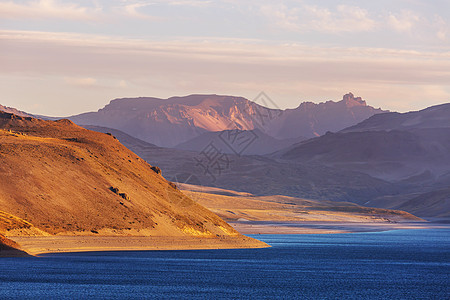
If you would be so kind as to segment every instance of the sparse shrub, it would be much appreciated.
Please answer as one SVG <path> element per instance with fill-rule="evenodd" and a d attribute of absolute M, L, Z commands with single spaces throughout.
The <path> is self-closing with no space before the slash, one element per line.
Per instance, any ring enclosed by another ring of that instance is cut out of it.
<path fill-rule="evenodd" d="M 176 184 L 174 182 L 168 181 L 168 184 L 175 189 L 178 190 L 178 188 Z"/>
<path fill-rule="evenodd" d="M 116 194 L 119 194 L 119 188 L 115 187 L 112 187 L 112 185 L 109 189 Z"/>
<path fill-rule="evenodd" d="M 160 168 L 156 166 L 152 166 L 151 169 L 157 174 L 161 174 L 161 169 Z"/>
<path fill-rule="evenodd" d="M 120 195 L 123 199 L 127 200 L 130 200 L 129 196 L 125 193 L 119 193 L 119 197 Z"/>
<path fill-rule="evenodd" d="M 124 199 L 130 201 L 130 197 L 125 193 L 121 193 L 119 189 L 120 188 L 114 187 L 111 186 L 109 189 L 109 190 L 118 195 Z"/>
<path fill-rule="evenodd" d="M 113 135 L 112 134 L 112 133 L 107 132 L 106 134 L 114 138 L 114 139 L 118 139 Z"/>

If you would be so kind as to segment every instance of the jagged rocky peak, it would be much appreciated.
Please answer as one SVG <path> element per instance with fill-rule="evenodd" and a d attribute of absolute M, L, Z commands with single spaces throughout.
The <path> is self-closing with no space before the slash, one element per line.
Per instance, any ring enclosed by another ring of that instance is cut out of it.
<path fill-rule="evenodd" d="M 367 106 L 366 101 L 364 100 L 360 97 L 354 97 L 353 93 L 349 92 L 343 96 L 343 100 L 342 101 L 348 106 Z"/>

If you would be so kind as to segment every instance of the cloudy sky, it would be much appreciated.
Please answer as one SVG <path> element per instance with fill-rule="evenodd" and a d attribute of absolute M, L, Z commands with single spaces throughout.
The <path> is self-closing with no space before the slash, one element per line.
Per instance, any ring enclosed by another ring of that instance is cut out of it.
<path fill-rule="evenodd" d="M 57 116 L 63 116 L 100 109 L 113 98 L 141 96 L 167 97 L 197 93 L 211 93 L 243 96 L 251 100 L 262 91 L 266 92 L 280 108 L 295 107 L 302 101 L 316 102 L 341 99 L 343 94 L 350 91 L 367 100 L 370 105 L 398 111 L 408 111 L 450 101 L 450 0 L 380 0 L 376 1 L 284 0 L 275 1 L 255 0 L 220 0 L 216 1 L 186 0 L 163 1 L 155 0 L 32 0 L 16 1 L 0 0 L 0 104 L 14 107 L 33 113 Z"/>

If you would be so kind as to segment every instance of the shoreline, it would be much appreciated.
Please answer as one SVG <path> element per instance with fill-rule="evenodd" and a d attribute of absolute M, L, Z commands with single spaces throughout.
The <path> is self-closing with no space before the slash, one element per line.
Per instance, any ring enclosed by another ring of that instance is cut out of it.
<path fill-rule="evenodd" d="M 95 252 L 120 251 L 139 251 L 162 250 L 197 250 L 220 249 L 235 249 L 266 248 L 271 246 L 256 239 L 245 236 L 239 236 L 235 237 L 229 236 L 224 236 L 218 239 L 214 238 L 177 237 L 145 236 L 62 236 L 42 236 L 34 237 L 20 236 L 8 237 L 21 245 L 20 249 L 33 256 L 54 253 Z"/>
<path fill-rule="evenodd" d="M 331 234 L 376 232 L 405 229 L 429 229 L 450 228 L 449 224 L 422 222 L 388 223 L 324 222 L 320 221 L 298 222 L 243 221 L 228 223 L 244 235 L 250 235 L 254 237 L 244 236 L 225 236 L 218 238 L 199 238 L 186 236 L 182 237 L 147 236 L 76 236 L 72 235 L 42 236 L 13 236 L 8 238 L 20 244 L 21 250 L 32 256 L 56 253 L 98 252 L 121 251 L 156 251 L 179 250 L 248 249 L 267 248 L 272 246 L 256 239 L 258 234 L 290 234 L 294 235 L 313 234 Z"/>
<path fill-rule="evenodd" d="M 249 234 L 253 235 L 258 234 L 332 234 L 347 233 L 370 232 L 377 232 L 393 230 L 408 229 L 423 229 L 446 228 L 450 228 L 449 224 L 434 223 L 426 222 L 410 222 L 388 223 L 364 222 L 335 222 L 313 221 L 284 222 L 258 221 L 239 221 L 235 222 L 229 221 L 227 222 L 236 230 L 243 234 Z"/>

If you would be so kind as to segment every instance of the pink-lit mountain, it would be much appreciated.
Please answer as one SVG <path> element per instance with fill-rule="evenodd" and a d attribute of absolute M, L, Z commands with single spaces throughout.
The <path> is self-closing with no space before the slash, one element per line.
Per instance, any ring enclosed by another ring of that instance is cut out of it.
<path fill-rule="evenodd" d="M 317 104 L 310 102 L 303 102 L 297 108 L 285 110 L 281 116 L 272 122 L 270 128 L 266 131 L 270 135 L 280 139 L 289 138 L 296 138 L 299 136 L 310 138 L 322 135 L 328 131 L 335 132 L 356 124 L 372 116 L 386 111 L 368 106 L 364 100 L 360 97 L 356 97 L 351 93 L 347 93 L 339 102 L 328 101 Z"/>
<path fill-rule="evenodd" d="M 328 101 L 320 104 L 314 104 L 309 102 L 303 103 L 296 109 L 279 110 L 267 108 L 241 97 L 214 95 L 193 95 L 182 97 L 173 97 L 168 99 L 148 98 L 125 98 L 112 100 L 108 105 L 96 112 L 86 113 L 70 117 L 71 120 L 80 125 L 92 125 L 112 128 L 120 130 L 135 137 L 160 146 L 171 147 L 188 141 L 206 132 L 215 132 L 234 129 L 247 130 L 259 129 L 269 136 L 279 139 L 290 139 L 307 138 L 321 135 L 328 131 L 338 131 L 344 128 L 355 124 L 375 114 L 383 111 L 367 105 L 364 100 L 349 93 L 339 102 Z"/>

